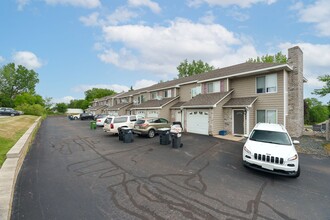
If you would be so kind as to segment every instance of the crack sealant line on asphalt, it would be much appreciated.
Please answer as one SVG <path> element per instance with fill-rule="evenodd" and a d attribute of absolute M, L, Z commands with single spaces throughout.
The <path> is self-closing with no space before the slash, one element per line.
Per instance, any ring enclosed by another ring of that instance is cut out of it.
<path fill-rule="evenodd" d="M 7 158 L 3 164 L 0 170 L 0 220 L 6 220 L 10 219 L 12 202 L 13 200 L 14 191 L 17 178 L 18 175 L 26 154 L 26 152 L 29 146 L 29 141 L 31 140 L 33 133 L 37 126 L 40 121 L 41 117 L 39 117 L 34 123 L 24 134 L 11 149 L 7 154 Z"/>

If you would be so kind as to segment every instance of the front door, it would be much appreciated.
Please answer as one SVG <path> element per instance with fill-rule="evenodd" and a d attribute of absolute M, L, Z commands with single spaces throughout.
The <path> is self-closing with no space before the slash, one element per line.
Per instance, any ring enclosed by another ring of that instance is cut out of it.
<path fill-rule="evenodd" d="M 233 130 L 234 132 L 232 133 L 236 134 L 240 134 L 243 135 L 244 133 L 244 115 L 245 111 L 243 110 L 234 110 L 234 126 Z"/>

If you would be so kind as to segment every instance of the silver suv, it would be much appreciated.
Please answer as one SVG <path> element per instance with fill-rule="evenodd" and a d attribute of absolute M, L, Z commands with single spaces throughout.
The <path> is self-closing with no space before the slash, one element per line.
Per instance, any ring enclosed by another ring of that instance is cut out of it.
<path fill-rule="evenodd" d="M 121 116 L 117 116 L 112 119 L 110 124 L 106 123 L 105 124 L 103 130 L 111 134 L 118 134 L 118 128 L 126 127 L 129 128 L 133 128 L 135 123 L 139 117 L 135 115 L 125 115 Z"/>

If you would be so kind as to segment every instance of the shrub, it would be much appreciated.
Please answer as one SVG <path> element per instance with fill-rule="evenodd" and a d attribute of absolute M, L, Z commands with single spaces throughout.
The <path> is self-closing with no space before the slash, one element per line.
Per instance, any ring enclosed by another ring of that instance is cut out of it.
<path fill-rule="evenodd" d="M 41 116 L 45 114 L 46 112 L 46 111 L 43 106 L 42 106 L 38 104 L 28 105 L 30 104 L 23 104 L 21 105 L 16 107 L 16 109 L 24 112 L 24 114 L 28 115 L 32 115 Z"/>

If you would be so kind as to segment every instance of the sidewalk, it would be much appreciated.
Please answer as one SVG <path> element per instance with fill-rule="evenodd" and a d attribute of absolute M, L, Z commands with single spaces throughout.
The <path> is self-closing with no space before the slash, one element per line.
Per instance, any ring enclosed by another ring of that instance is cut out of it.
<path fill-rule="evenodd" d="M 16 180 L 24 160 L 25 156 L 32 141 L 32 137 L 40 122 L 41 116 L 35 122 L 16 143 L 7 154 L 7 158 L 3 164 L 0 170 L 0 220 L 6 220 L 10 219 L 11 212 L 11 208 L 15 186 Z"/>

